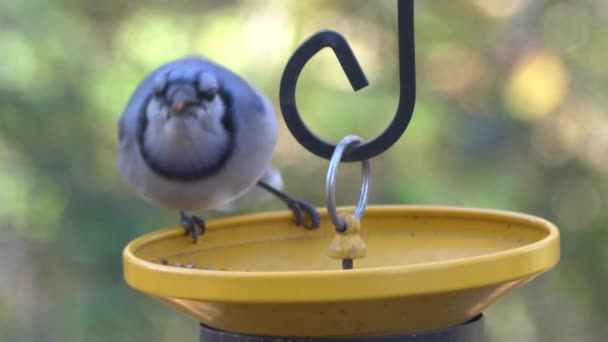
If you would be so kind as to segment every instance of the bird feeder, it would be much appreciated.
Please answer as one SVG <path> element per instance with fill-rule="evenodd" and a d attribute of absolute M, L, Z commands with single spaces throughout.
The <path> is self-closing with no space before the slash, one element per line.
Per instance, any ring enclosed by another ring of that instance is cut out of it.
<path fill-rule="evenodd" d="M 321 157 L 331 159 L 326 184 L 327 210 L 320 210 L 321 222 L 319 229 L 307 230 L 295 226 L 289 211 L 229 217 L 208 221 L 206 231 L 196 244 L 185 238 L 181 227 L 164 229 L 141 236 L 127 245 L 123 254 L 125 279 L 130 286 L 183 312 L 200 322 L 201 341 L 210 342 L 338 341 L 485 342 L 482 313 L 494 302 L 557 264 L 560 254 L 558 229 L 545 219 L 519 213 L 482 209 L 432 206 L 366 206 L 369 181 L 369 159 L 385 150 L 398 140 L 411 120 L 415 96 L 413 23 L 413 0 L 398 0 L 399 29 L 400 100 L 396 115 L 388 129 L 367 143 L 349 135 L 336 146 L 320 139 L 305 127 L 295 105 L 295 84 L 305 63 L 323 47 L 332 47 L 355 91 L 367 85 L 367 80 L 344 38 L 334 31 L 321 31 L 302 44 L 288 62 L 281 83 L 280 96 L 282 112 L 289 129 L 302 146 Z M 362 161 L 363 179 L 360 198 L 356 207 L 336 207 L 333 193 L 335 174 L 340 161 Z"/>
<path fill-rule="evenodd" d="M 182 227 L 162 230 L 145 235 L 131 242 L 124 250 L 125 279 L 129 285 L 180 310 L 196 319 L 207 336 L 220 338 L 222 333 L 252 336 L 303 338 L 346 338 L 380 336 L 403 336 L 451 329 L 458 335 L 458 327 L 471 321 L 473 325 L 480 324 L 476 318 L 490 305 L 514 289 L 554 266 L 559 260 L 559 233 L 554 225 L 540 218 L 516 213 L 489 210 L 430 206 L 371 206 L 362 218 L 360 236 L 367 248 L 367 256 L 355 260 L 355 269 L 343 271 L 341 262 L 331 257 L 328 252 L 336 234 L 326 211 L 321 211 L 321 227 L 316 230 L 306 230 L 293 226 L 290 211 L 240 216 L 209 221 L 207 230 L 197 245 L 184 238 Z M 484 341 L 480 334 L 477 340 L 466 334 L 469 339 L 448 341 Z M 353 208 L 339 208 L 348 213 Z"/>

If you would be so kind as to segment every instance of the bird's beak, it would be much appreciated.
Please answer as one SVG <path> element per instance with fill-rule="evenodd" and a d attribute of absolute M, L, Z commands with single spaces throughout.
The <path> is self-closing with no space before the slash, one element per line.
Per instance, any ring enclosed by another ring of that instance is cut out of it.
<path fill-rule="evenodd" d="M 184 109 L 186 106 L 184 101 L 174 101 L 171 105 L 171 110 L 175 113 L 181 113 Z"/>

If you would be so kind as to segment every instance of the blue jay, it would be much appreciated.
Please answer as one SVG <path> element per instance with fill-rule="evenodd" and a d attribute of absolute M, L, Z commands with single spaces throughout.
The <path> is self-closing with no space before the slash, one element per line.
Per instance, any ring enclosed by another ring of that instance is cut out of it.
<path fill-rule="evenodd" d="M 310 221 L 306 228 L 315 228 L 319 226 L 319 215 L 312 204 L 289 196 L 266 180 L 277 140 L 277 126 L 276 115 L 271 103 L 239 76 L 219 65 L 203 58 L 191 57 L 173 61 L 158 68 L 142 81 L 133 94 L 119 121 L 118 167 L 124 179 L 141 198 L 155 206 L 179 211 L 181 224 L 196 244 L 199 235 L 204 233 L 205 221 L 196 215 L 186 215 L 186 211 L 221 208 L 246 193 L 256 185 L 278 197 L 293 211 L 297 225 L 304 224 L 304 213 L 308 214 Z"/>

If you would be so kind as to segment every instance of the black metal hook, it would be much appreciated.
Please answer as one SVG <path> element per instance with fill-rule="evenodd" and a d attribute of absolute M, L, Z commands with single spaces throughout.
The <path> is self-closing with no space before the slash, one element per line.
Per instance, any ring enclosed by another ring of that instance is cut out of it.
<path fill-rule="evenodd" d="M 355 92 L 369 84 L 355 56 L 347 42 L 338 32 L 328 30 L 324 30 L 316 33 L 302 44 L 294 53 L 289 60 L 283 73 L 280 84 L 280 105 L 287 126 L 298 142 L 309 151 L 322 158 L 330 159 L 336 145 L 321 139 L 308 129 L 302 119 L 295 102 L 296 86 L 299 75 L 307 61 L 311 59 L 315 54 L 325 47 L 332 48 Z M 342 160 L 350 162 L 370 159 L 391 147 L 401 136 L 407 127 L 412 117 L 415 101 L 415 62 L 414 47 L 413 0 L 398 0 L 398 30 L 400 86 L 398 107 L 395 116 L 385 131 L 371 140 L 362 143 L 345 152 Z"/>

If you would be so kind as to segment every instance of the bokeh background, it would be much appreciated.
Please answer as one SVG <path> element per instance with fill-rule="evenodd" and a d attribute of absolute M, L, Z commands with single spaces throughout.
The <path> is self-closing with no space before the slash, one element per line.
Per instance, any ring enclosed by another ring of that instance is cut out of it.
<path fill-rule="evenodd" d="M 151 208 L 134 195 L 121 180 L 115 167 L 116 123 L 133 89 L 146 74 L 164 62 L 186 55 L 205 55 L 241 74 L 278 104 L 278 84 L 284 65 L 295 46 L 318 29 L 331 28 L 346 35 L 372 85 L 354 94 L 331 51 L 323 51 L 305 67 L 298 89 L 298 103 L 308 125 L 321 136 L 334 142 L 350 132 L 369 139 L 383 130 L 393 116 L 397 101 L 396 1 L 330 0 L 286 1 L 274 0 L 147 2 L 51 0 L 0 1 L 0 320 L 0 341 L 197 341 L 197 324 L 193 320 L 129 288 L 122 279 L 121 252 L 126 243 L 142 233 L 176 224 L 176 213 Z M 558 267 L 497 303 L 487 313 L 487 329 L 492 341 L 608 341 L 608 87 L 608 2 L 601 0 L 573 1 L 493 0 L 441 1 L 416 1 L 415 19 L 418 95 L 413 119 L 402 140 L 375 160 L 371 204 L 437 204 L 514 210 L 546 217 L 561 228 L 564 254 Z M 322 206 L 326 162 L 302 149 L 283 125 L 274 163 L 283 169 L 287 191 Z M 341 204 L 353 204 L 359 190 L 359 166 L 355 164 L 340 168 L 338 199 Z M 284 208 L 279 201 L 271 201 L 242 208 L 240 212 Z"/>

